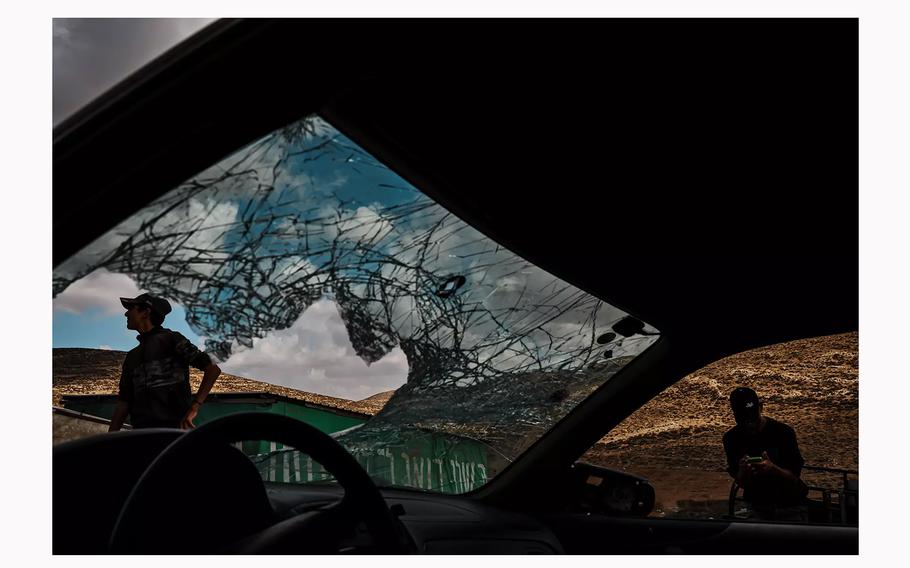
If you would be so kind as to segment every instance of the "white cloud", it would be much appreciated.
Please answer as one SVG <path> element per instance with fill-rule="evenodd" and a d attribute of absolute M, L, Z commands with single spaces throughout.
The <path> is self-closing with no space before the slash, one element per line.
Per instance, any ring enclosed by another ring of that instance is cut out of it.
<path fill-rule="evenodd" d="M 192 198 L 172 209 L 155 222 L 152 232 L 154 236 L 171 235 L 182 235 L 188 231 L 193 231 L 167 259 L 171 263 L 182 264 L 183 269 L 198 276 L 210 277 L 217 269 L 217 262 L 227 256 L 223 249 L 225 234 L 237 218 L 238 206 L 232 202 L 219 202 L 213 199 Z M 82 279 L 85 271 L 105 261 L 127 239 L 142 232 L 145 223 L 161 214 L 164 209 L 171 207 L 170 201 L 181 192 L 179 188 L 128 218 L 68 259 L 54 270 L 54 276 L 75 280 Z M 186 279 L 178 284 L 185 290 L 190 290 L 199 279 Z M 152 235 L 137 238 L 140 244 Z M 175 236 L 165 243 L 184 237 Z M 200 255 L 199 250 L 208 251 Z"/>
<path fill-rule="evenodd" d="M 310 306 L 290 328 L 271 332 L 263 338 L 254 340 L 254 348 L 236 352 L 220 366 L 225 372 L 319 394 L 359 400 L 380 392 L 396 389 L 405 383 L 408 370 L 407 360 L 400 348 L 396 347 L 382 359 L 368 366 L 354 351 L 336 306 L 331 300 L 323 299 Z"/>
<path fill-rule="evenodd" d="M 109 345 L 103 344 L 105 345 L 100 345 L 96 348 L 98 349 L 103 350 L 113 350 L 113 347 Z"/>
<path fill-rule="evenodd" d="M 181 242 L 179 249 L 173 251 L 168 260 L 172 263 L 184 263 L 183 269 L 200 276 L 211 277 L 218 268 L 218 262 L 227 257 L 223 245 L 226 234 L 237 220 L 238 206 L 233 201 L 221 202 L 212 198 L 191 198 L 179 207 L 175 208 L 155 223 L 154 233 L 158 235 L 179 235 L 188 231 L 193 232 Z M 188 278 L 188 282 L 181 282 L 177 285 L 184 290 L 191 289 L 198 280 Z M 207 251 L 201 254 L 197 251 Z"/>
<path fill-rule="evenodd" d="M 53 300 L 53 309 L 75 314 L 80 314 L 92 309 L 100 309 L 104 315 L 116 315 L 124 313 L 124 309 L 119 300 L 120 297 L 136 297 L 140 292 L 138 286 L 129 276 L 109 272 L 105 268 L 100 268 L 71 284 Z"/>
<path fill-rule="evenodd" d="M 343 220 L 338 225 L 338 229 L 342 232 L 344 239 L 352 241 L 357 241 L 365 239 L 379 242 L 393 230 L 393 225 L 375 210 L 369 207 L 359 207 L 352 215 L 346 214 Z"/>

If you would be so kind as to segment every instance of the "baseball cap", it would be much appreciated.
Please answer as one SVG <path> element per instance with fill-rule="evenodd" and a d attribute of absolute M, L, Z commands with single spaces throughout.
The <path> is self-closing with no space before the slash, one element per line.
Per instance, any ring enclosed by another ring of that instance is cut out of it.
<path fill-rule="evenodd" d="M 171 312 L 171 306 L 167 300 L 144 292 L 135 298 L 128 298 L 120 297 L 121 304 L 127 309 L 133 305 L 145 305 L 149 307 L 159 315 L 164 316 Z"/>
<path fill-rule="evenodd" d="M 743 418 L 747 421 L 753 420 L 758 417 L 760 404 L 758 396 L 753 389 L 746 387 L 738 387 L 731 392 L 730 397 L 730 401 L 733 413 L 739 423 Z"/>

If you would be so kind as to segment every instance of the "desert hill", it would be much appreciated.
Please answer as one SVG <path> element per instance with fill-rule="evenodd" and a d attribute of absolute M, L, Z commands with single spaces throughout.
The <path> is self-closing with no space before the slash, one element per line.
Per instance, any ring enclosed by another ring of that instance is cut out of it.
<path fill-rule="evenodd" d="M 117 394 L 121 367 L 127 353 L 119 351 L 76 348 L 54 348 L 53 356 L 52 404 L 59 407 L 62 395 Z M 216 383 L 212 392 L 217 393 L 246 392 L 265 392 L 319 405 L 371 415 L 377 414 L 393 392 L 380 393 L 362 401 L 354 401 L 307 392 L 234 375 L 223 373 Z M 197 390 L 202 378 L 202 371 L 190 368 L 190 379 L 192 388 Z"/>
<path fill-rule="evenodd" d="M 715 515 L 724 508 L 731 481 L 727 474 L 721 435 L 734 424 L 728 402 L 729 392 L 738 385 L 754 388 L 764 402 L 764 414 L 794 427 L 806 465 L 858 470 L 858 334 L 854 332 L 782 343 L 737 354 L 711 364 L 677 382 L 630 416 L 585 454 L 582 460 L 642 475 L 649 479 L 657 491 L 658 515 L 703 517 Z M 802 477 L 811 485 L 838 487 L 840 482 L 838 475 L 805 472 Z"/>
<path fill-rule="evenodd" d="M 728 393 L 738 385 L 751 386 L 763 397 L 765 414 L 794 427 L 804 456 L 809 464 L 838 468 L 856 469 L 858 465 L 858 333 L 848 333 L 785 343 L 740 353 L 711 364 L 686 377 L 660 394 L 623 422 L 586 454 L 585 459 L 621 467 L 682 467 L 716 471 L 724 470 L 721 436 L 733 424 L 727 400 Z M 115 394 L 125 352 L 74 348 L 53 349 L 53 376 L 52 403 L 58 405 L 63 394 Z M 309 402 L 371 415 L 377 413 L 392 396 L 393 391 L 379 393 L 360 401 L 353 401 L 311 393 L 223 373 L 213 392 L 268 392 Z M 191 381 L 196 389 L 202 373 L 191 368 Z"/>
<path fill-rule="evenodd" d="M 747 386 L 756 390 L 764 404 L 764 414 L 794 427 L 806 463 L 826 467 L 856 469 L 858 456 L 858 334 L 849 333 L 789 342 L 740 353 L 711 364 L 686 377 L 657 396 L 618 426 L 593 449 L 592 454 L 628 465 L 686 466 L 718 470 L 724 469 L 721 435 L 734 424 L 729 408 L 728 395 L 736 386 Z M 674 440 L 674 451 L 667 451 L 667 440 Z"/>

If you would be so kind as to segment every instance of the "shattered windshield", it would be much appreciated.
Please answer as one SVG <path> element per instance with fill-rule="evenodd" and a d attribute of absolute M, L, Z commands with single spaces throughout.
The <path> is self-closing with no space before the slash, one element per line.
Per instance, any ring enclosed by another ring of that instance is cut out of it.
<path fill-rule="evenodd" d="M 248 145 L 146 206 L 54 270 L 54 296 L 98 269 L 129 276 L 142 288 L 183 306 L 188 326 L 205 341 L 205 350 L 225 365 L 253 349 L 267 334 L 289 328 L 310 309 L 334 305 L 356 355 L 369 366 L 399 348 L 407 360 L 407 379 L 373 417 L 330 430 L 380 484 L 454 493 L 469 492 L 487 482 L 658 337 L 650 325 L 627 337 L 610 331 L 627 314 L 553 276 L 492 241 L 403 180 L 318 116 L 310 116 Z M 244 449 L 259 466 L 265 480 L 314 483 L 326 477 L 317 464 L 297 451 L 262 444 Z M 364 383 L 361 393 L 379 393 L 384 388 Z"/>

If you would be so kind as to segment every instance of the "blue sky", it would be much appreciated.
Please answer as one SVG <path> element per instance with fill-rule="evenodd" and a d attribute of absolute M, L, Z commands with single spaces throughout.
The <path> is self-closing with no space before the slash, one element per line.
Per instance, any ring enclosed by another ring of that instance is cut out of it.
<path fill-rule="evenodd" d="M 55 309 L 53 320 L 53 347 L 77 347 L 128 351 L 137 345 L 136 332 L 126 328 L 124 316 L 112 316 L 107 314 L 99 307 L 94 307 L 82 313 L 78 314 Z M 201 345 L 200 337 L 193 332 L 186 323 L 185 312 L 182 306 L 172 304 L 173 310 L 166 318 L 164 327 L 180 332 L 197 345 Z"/>
<path fill-rule="evenodd" d="M 103 269 L 99 269 L 72 284 L 53 300 L 53 347 L 78 347 L 127 351 L 137 345 L 136 332 L 126 329 L 125 311 L 119 301 L 119 297 L 136 297 L 141 291 L 132 279 L 125 275 L 111 273 Z M 171 301 L 173 312 L 166 317 L 165 327 L 181 332 L 197 345 L 201 344 L 200 337 L 187 326 L 184 307 Z"/>

